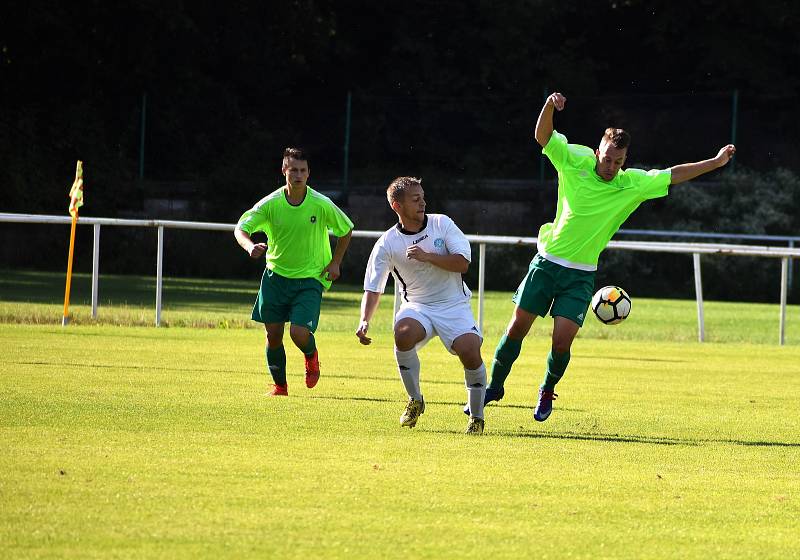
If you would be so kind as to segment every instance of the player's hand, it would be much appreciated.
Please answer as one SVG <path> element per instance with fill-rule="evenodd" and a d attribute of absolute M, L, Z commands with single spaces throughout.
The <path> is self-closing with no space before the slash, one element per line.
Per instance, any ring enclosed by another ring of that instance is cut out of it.
<path fill-rule="evenodd" d="M 248 252 L 249 256 L 254 259 L 257 259 L 264 255 L 267 249 L 267 243 L 257 243 L 252 246 Z"/>
<path fill-rule="evenodd" d="M 361 321 L 359 327 L 355 333 L 358 338 L 360 343 L 364 345 L 369 345 L 372 341 L 371 337 L 366 336 L 370 324 L 366 321 Z"/>
<path fill-rule="evenodd" d="M 407 259 L 412 260 L 417 260 L 421 262 L 426 262 L 430 260 L 430 254 L 421 249 L 420 247 L 415 245 L 408 248 L 406 254 Z"/>
<path fill-rule="evenodd" d="M 340 276 L 340 267 L 338 263 L 331 261 L 323 270 L 322 277 L 328 280 L 333 281 L 337 280 Z"/>
<path fill-rule="evenodd" d="M 561 111 L 565 108 L 566 99 L 560 92 L 555 92 L 548 96 L 546 103 L 550 104 L 554 106 L 556 110 Z"/>
<path fill-rule="evenodd" d="M 721 167 L 727 164 L 736 152 L 736 148 L 733 144 L 729 144 L 720 149 L 715 159 L 718 162 L 718 166 Z"/>

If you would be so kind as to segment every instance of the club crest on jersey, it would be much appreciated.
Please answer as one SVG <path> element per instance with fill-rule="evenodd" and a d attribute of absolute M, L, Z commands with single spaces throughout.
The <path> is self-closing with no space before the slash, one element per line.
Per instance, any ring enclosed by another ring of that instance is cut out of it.
<path fill-rule="evenodd" d="M 444 245 L 444 239 L 440 238 L 436 238 L 434 242 L 434 246 L 437 248 L 442 248 Z"/>
<path fill-rule="evenodd" d="M 315 216 L 311 216 L 310 218 L 310 222 L 312 223 L 316 223 L 317 219 L 317 217 Z"/>

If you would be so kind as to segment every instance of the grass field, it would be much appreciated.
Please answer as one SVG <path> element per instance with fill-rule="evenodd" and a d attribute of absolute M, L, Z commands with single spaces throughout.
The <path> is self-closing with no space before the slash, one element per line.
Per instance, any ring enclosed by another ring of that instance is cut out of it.
<path fill-rule="evenodd" d="M 590 320 L 579 338 L 552 417 L 541 425 L 532 420 L 532 405 L 548 346 L 549 320 L 539 320 L 508 381 L 505 400 L 486 409 L 487 432 L 481 437 L 465 436 L 463 372 L 436 340 L 422 351 L 422 384 L 428 407 L 414 431 L 397 426 L 406 399 L 393 362 L 389 297 L 384 301 L 372 328 L 373 346 L 361 347 L 354 337 L 360 293 L 339 288 L 326 295 L 318 340 L 324 377 L 313 391 L 304 388 L 300 352 L 288 348 L 290 398 L 267 398 L 262 333 L 246 321 L 256 282 L 166 280 L 164 328 L 148 327 L 154 320 L 152 279 L 102 278 L 100 320 L 89 318 L 87 278 L 76 279 L 73 324 L 60 328 L 62 275 L 2 271 L 0 287 L 0 558 L 469 558 L 800 558 L 800 309 L 789 308 L 786 347 L 777 347 L 778 305 L 707 303 L 707 343 L 697 343 L 694 301 L 635 300 L 630 320 L 611 328 Z M 488 294 L 486 306 L 484 358 L 489 359 L 512 308 L 507 294 Z"/>

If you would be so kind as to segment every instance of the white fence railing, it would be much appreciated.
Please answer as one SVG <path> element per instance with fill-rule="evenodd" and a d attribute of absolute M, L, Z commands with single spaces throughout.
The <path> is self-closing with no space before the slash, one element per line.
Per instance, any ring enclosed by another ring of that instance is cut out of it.
<path fill-rule="evenodd" d="M 791 247 L 698 243 L 623 241 L 610 241 L 608 248 L 614 250 L 624 250 L 692 254 L 693 258 L 698 320 L 698 341 L 703 342 L 705 337 L 701 268 L 701 254 L 716 254 L 781 258 L 779 331 L 778 341 L 781 346 L 785 343 L 786 307 L 788 292 L 788 267 L 790 259 L 800 258 L 800 249 Z M 160 326 L 162 305 L 163 237 L 165 228 L 234 232 L 235 224 L 160 220 L 144 220 L 80 217 L 78 225 L 92 225 L 94 229 L 92 279 L 92 317 L 97 318 L 98 297 L 100 226 L 157 227 L 156 274 L 156 306 L 155 325 Z M 478 244 L 479 251 L 478 298 L 478 320 L 483 329 L 486 244 L 536 246 L 537 239 L 533 237 L 491 236 L 467 235 L 469 242 Z M 0 213 L 0 222 L 52 224 L 70 224 L 72 218 L 64 216 Z M 378 231 L 353 231 L 353 238 L 377 238 L 384 232 Z M 395 307 L 399 303 L 395 297 Z"/>

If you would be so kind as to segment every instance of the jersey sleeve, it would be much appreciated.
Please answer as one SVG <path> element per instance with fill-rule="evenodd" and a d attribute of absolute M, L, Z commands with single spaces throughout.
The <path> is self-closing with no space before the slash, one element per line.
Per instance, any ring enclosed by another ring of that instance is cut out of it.
<path fill-rule="evenodd" d="M 641 201 L 667 196 L 668 192 L 668 188 L 671 182 L 671 169 L 661 170 L 655 169 L 648 171 L 633 168 L 626 170 L 626 175 L 630 175 L 632 183 L 639 193 Z"/>
<path fill-rule="evenodd" d="M 326 226 L 336 237 L 343 237 L 353 229 L 354 225 L 347 215 L 334 203 L 332 201 L 328 201 L 325 212 Z"/>
<path fill-rule="evenodd" d="M 445 246 L 449 254 L 457 254 L 461 255 L 469 262 L 471 262 L 471 247 L 469 242 L 464 234 L 451 218 L 445 216 Z"/>
<path fill-rule="evenodd" d="M 582 163 L 588 158 L 595 159 L 594 152 L 588 147 L 580 145 L 568 143 L 566 136 L 554 130 L 547 144 L 543 149 L 543 154 L 546 155 L 556 169 L 560 171 L 568 167 L 580 167 Z"/>
<path fill-rule="evenodd" d="M 392 267 L 391 259 L 385 245 L 385 237 L 381 237 L 374 245 L 367 264 L 364 281 L 364 290 L 379 293 L 383 293 Z"/>
<path fill-rule="evenodd" d="M 237 228 L 245 232 L 249 235 L 256 231 L 266 231 L 269 221 L 268 207 L 266 201 L 262 199 L 251 208 L 241 215 L 237 223 Z"/>

